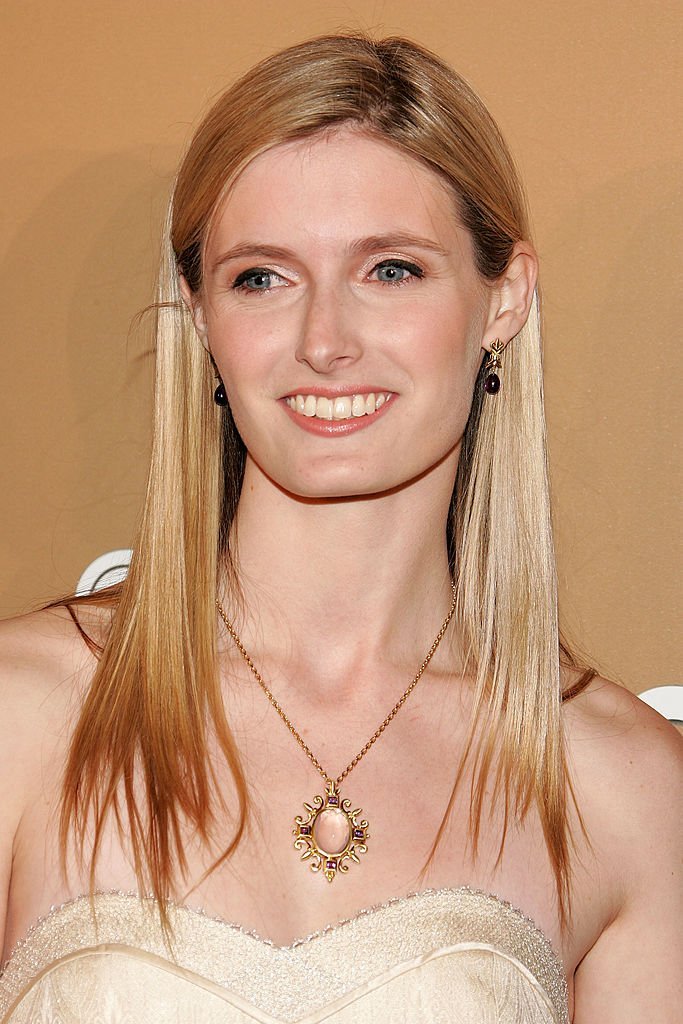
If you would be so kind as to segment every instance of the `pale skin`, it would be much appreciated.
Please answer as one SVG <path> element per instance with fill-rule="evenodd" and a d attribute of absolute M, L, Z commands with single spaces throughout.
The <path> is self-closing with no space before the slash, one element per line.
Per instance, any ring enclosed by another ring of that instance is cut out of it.
<path fill-rule="evenodd" d="M 444 526 L 465 421 L 480 360 L 495 338 L 510 344 L 528 316 L 536 277 L 536 254 L 526 243 L 516 245 L 508 270 L 498 282 L 483 282 L 475 269 L 470 238 L 456 217 L 452 198 L 433 172 L 384 143 L 347 131 L 265 152 L 248 167 L 228 198 L 207 245 L 205 284 L 198 296 L 183 287 L 201 342 L 212 352 L 249 453 L 239 515 L 239 562 L 247 612 L 236 624 L 258 667 L 323 765 L 336 776 L 360 749 L 409 683 L 447 612 L 450 600 Z M 479 859 L 467 856 L 467 803 L 461 798 L 431 868 L 421 879 L 420 872 L 447 800 L 465 729 L 470 694 L 455 623 L 406 707 L 346 781 L 346 789 L 371 821 L 374 843 L 364 862 L 331 886 L 301 865 L 290 845 L 291 819 L 321 788 L 320 778 L 267 702 L 223 631 L 219 650 L 228 712 L 243 758 L 256 818 L 233 859 L 186 895 L 186 902 L 284 944 L 367 907 L 425 887 L 471 885 L 510 900 L 542 928 L 565 963 L 574 1023 L 674 1022 L 680 1005 L 672 970 L 680 944 L 679 844 L 672 806 L 681 761 L 679 737 L 661 718 L 620 687 L 600 679 L 564 710 L 569 760 L 591 848 L 577 834 L 572 931 L 560 930 L 550 866 L 535 815 L 510 831 L 504 857 L 496 868 L 497 832 L 485 826 Z M 55 821 L 60 773 L 76 707 L 95 665 L 64 611 L 52 611 L 16 620 L 3 626 L 0 726 L 3 771 L 0 775 L 0 926 L 5 958 L 33 921 L 53 905 L 87 890 L 87 877 L 73 864 L 67 881 L 60 875 Z M 298 394 L 335 397 L 370 392 L 390 395 L 383 413 L 344 437 L 314 434 L 284 399 Z M 136 889 L 134 872 L 113 828 L 96 875 L 99 889 Z M 211 861 L 187 836 L 193 881 Z M 91 629 L 103 629 L 101 614 L 85 612 Z M 223 772 L 222 786 L 229 799 L 230 781 Z"/>

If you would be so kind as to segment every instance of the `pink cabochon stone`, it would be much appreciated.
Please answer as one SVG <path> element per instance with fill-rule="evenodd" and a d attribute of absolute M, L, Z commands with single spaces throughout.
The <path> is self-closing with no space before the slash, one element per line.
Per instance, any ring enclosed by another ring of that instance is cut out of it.
<path fill-rule="evenodd" d="M 340 854 L 347 846 L 350 839 L 350 825 L 344 813 L 340 810 L 328 808 L 317 815 L 313 830 L 314 838 L 319 850 L 327 854 Z"/>

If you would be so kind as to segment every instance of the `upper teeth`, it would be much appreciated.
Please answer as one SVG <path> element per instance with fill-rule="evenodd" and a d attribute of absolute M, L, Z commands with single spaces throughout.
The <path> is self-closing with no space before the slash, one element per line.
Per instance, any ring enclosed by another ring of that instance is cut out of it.
<path fill-rule="evenodd" d="M 291 409 L 307 417 L 315 417 L 327 420 L 343 420 L 351 418 L 357 418 L 374 413 L 391 397 L 389 393 L 371 393 L 366 395 L 360 394 L 329 398 L 322 396 L 296 394 L 285 399 Z"/>

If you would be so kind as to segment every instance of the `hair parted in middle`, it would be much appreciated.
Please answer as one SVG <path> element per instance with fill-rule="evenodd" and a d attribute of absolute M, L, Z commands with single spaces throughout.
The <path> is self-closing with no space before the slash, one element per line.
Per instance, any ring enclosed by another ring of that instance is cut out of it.
<path fill-rule="evenodd" d="M 90 882 L 107 814 L 121 811 L 120 780 L 142 775 L 145 806 L 131 782 L 124 787 L 130 841 L 140 884 L 162 900 L 172 892 L 174 873 L 186 870 L 180 824 L 189 820 L 202 840 L 211 843 L 218 808 L 236 824 L 232 843 L 215 861 L 220 864 L 241 840 L 247 813 L 246 784 L 222 702 L 216 663 L 216 587 L 226 567 L 235 600 L 239 600 L 239 570 L 229 541 L 240 491 L 246 453 L 229 411 L 214 404 L 215 371 L 180 294 L 180 274 L 194 293 L 201 295 L 205 246 L 230 189 L 249 162 L 271 147 L 349 126 L 392 145 L 432 169 L 452 192 L 454 212 L 471 235 L 477 269 L 483 281 L 494 283 L 507 268 L 516 242 L 530 240 L 525 198 L 511 156 L 491 116 L 468 84 L 437 57 L 405 39 L 374 40 L 363 36 L 327 36 L 293 46 L 261 62 L 221 96 L 198 128 L 178 173 L 167 219 L 156 307 L 157 359 L 153 452 L 145 506 L 128 578 L 121 588 L 112 627 L 72 742 L 63 795 L 62 840 L 65 848 L 72 824 L 84 849 L 89 812 L 96 812 Z M 454 791 L 429 859 L 441 838 L 466 762 L 472 764 L 471 842 L 475 854 L 487 782 L 493 772 L 495 798 L 503 799 L 506 813 L 521 816 L 536 805 L 555 873 L 561 914 L 568 908 L 569 876 L 568 780 L 561 733 L 560 653 L 576 664 L 559 637 L 546 459 L 538 296 L 526 324 L 504 351 L 505 394 L 482 403 L 483 360 L 462 445 L 447 529 L 450 566 L 457 591 L 457 618 L 476 683 L 474 713 L 464 762 L 453 766 Z M 213 729 L 235 780 L 240 806 L 226 808 L 216 788 L 206 746 Z"/>

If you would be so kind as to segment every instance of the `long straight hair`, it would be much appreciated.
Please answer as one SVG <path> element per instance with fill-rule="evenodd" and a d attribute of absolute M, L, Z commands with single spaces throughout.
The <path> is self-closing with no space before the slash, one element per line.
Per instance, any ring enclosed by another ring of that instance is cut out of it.
<path fill-rule="evenodd" d="M 471 234 L 478 272 L 491 283 L 506 270 L 515 243 L 530 237 L 524 194 L 507 147 L 489 113 L 465 81 L 432 54 L 405 40 L 332 35 L 294 46 L 260 63 L 219 99 L 198 128 L 177 176 L 165 231 L 155 315 L 157 364 L 153 451 L 146 497 L 128 578 L 112 597 L 117 607 L 73 736 L 64 779 L 61 821 L 62 851 L 74 840 L 82 855 L 89 850 L 91 887 L 108 815 L 128 834 L 140 889 L 156 895 L 165 921 L 165 903 L 187 871 L 182 829 L 189 823 L 209 847 L 219 811 L 234 822 L 234 835 L 213 866 L 230 856 L 243 836 L 248 810 L 246 782 L 223 706 L 216 661 L 216 591 L 219 571 L 227 566 L 237 587 L 229 536 L 239 499 L 246 454 L 229 412 L 213 404 L 214 366 L 198 338 L 178 288 L 181 273 L 196 294 L 202 291 L 204 247 L 224 198 L 242 170 L 255 156 L 274 146 L 349 124 L 390 144 L 434 170 L 453 192 L 454 212 Z M 472 766 L 470 838 L 476 852 L 488 780 L 505 808 L 501 852 L 510 816 L 522 817 L 536 805 L 555 876 L 561 918 L 566 921 L 570 892 L 569 784 L 562 740 L 560 662 L 577 663 L 560 639 L 546 457 L 538 296 L 527 322 L 503 355 L 504 388 L 495 400 L 481 402 L 482 364 L 463 441 L 447 527 L 449 558 L 457 593 L 457 614 L 475 684 L 475 705 L 464 760 L 454 767 L 454 791 L 425 868 L 439 843 L 467 762 Z M 226 808 L 217 788 L 208 746 L 214 737 L 235 781 L 236 805 Z M 592 677 L 587 669 L 573 694 Z"/>

